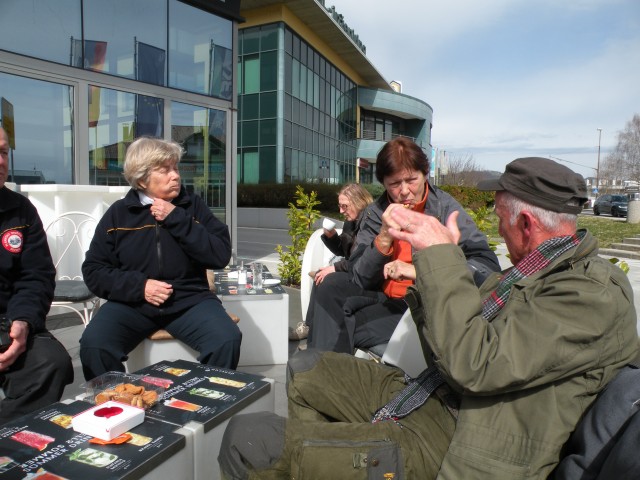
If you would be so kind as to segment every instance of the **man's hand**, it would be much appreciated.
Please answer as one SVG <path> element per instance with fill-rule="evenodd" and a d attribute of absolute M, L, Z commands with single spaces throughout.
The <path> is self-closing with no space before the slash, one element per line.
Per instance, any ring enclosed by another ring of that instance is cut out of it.
<path fill-rule="evenodd" d="M 6 351 L 0 354 L 0 372 L 5 371 L 9 368 L 26 349 L 28 335 L 30 326 L 27 322 L 19 320 L 13 320 L 10 332 L 10 337 L 12 338 L 12 342 Z"/>
<path fill-rule="evenodd" d="M 148 279 L 145 284 L 145 300 L 149 303 L 155 306 L 160 306 L 172 295 L 173 291 L 172 285 L 168 284 L 168 283 L 152 279 Z"/>
<path fill-rule="evenodd" d="M 415 212 L 402 208 L 396 208 L 389 213 L 395 226 L 389 229 L 389 234 L 394 238 L 408 242 L 417 250 L 421 250 L 430 246 L 441 244 L 457 244 L 461 235 L 457 225 L 458 211 L 454 211 L 446 220 L 446 226 L 441 224 L 439 220 L 435 217 Z"/>

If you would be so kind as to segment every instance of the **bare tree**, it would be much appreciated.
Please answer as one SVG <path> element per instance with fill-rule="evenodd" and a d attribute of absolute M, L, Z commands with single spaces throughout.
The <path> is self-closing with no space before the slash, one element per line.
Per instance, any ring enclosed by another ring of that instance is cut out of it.
<path fill-rule="evenodd" d="M 628 122 L 624 130 L 618 133 L 618 142 L 614 150 L 609 154 L 605 160 L 602 171 L 608 176 L 615 178 L 634 181 L 640 183 L 640 115 L 635 114 L 631 121 Z"/>
<path fill-rule="evenodd" d="M 475 186 L 483 177 L 483 173 L 473 158 L 473 155 L 465 154 L 450 154 L 448 156 L 448 165 L 447 172 L 441 180 L 440 184 L 463 186 Z"/>

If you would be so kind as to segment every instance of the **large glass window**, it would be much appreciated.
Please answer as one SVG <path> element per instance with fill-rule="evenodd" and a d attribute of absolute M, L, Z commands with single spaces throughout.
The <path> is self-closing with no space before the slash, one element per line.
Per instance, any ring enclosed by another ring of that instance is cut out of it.
<path fill-rule="evenodd" d="M 74 65 L 158 85 L 166 85 L 167 13 L 163 3 L 156 0 L 108 0 L 84 0 L 84 31 L 85 39 L 84 48 L 85 59 L 82 63 L 82 52 L 79 38 L 74 52 L 75 60 Z"/>
<path fill-rule="evenodd" d="M 232 67 L 233 63 L 232 52 L 232 21 L 207 13 L 175 0 L 169 0 L 169 86 L 194 92 L 219 97 L 226 100 L 231 100 L 233 91 L 232 84 Z"/>
<path fill-rule="evenodd" d="M 16 147 L 10 154 L 9 180 L 22 184 L 37 183 L 125 185 L 122 169 L 127 148 L 134 139 L 144 135 L 164 138 L 170 135 L 185 146 L 183 178 L 188 189 L 200 195 L 224 222 L 226 208 L 228 167 L 226 146 L 229 127 L 227 115 L 232 107 L 233 84 L 234 22 L 210 12 L 219 8 L 212 4 L 201 9 L 193 5 L 208 3 L 173 0 L 0 0 L 0 51 L 16 53 L 3 56 L 0 74 L 0 95 L 5 111 L 12 111 Z M 260 109 L 274 113 L 275 99 L 258 95 L 246 105 L 255 112 L 256 129 L 253 133 L 257 143 Z M 278 43 L 276 29 L 268 41 Z M 171 117 L 172 125 L 165 124 L 164 113 Z M 273 73 L 266 70 L 265 79 Z M 264 135 L 274 132 L 266 128 Z"/>
<path fill-rule="evenodd" d="M 81 39 L 81 0 L 3 0 L 0 3 L 0 48 L 10 51 L 68 65 L 72 56 L 74 46 L 73 39 Z"/>
<path fill-rule="evenodd" d="M 263 91 L 276 90 L 277 86 L 277 69 L 278 65 L 277 58 L 277 52 L 274 51 L 270 52 L 266 52 L 261 54 L 260 69 L 260 90 Z"/>
<path fill-rule="evenodd" d="M 20 184 L 53 183 L 68 184 L 73 183 L 73 132 L 72 125 L 73 113 L 72 102 L 74 90 L 71 86 L 37 80 L 8 74 L 0 73 L 0 96 L 12 106 L 15 138 L 15 149 L 10 154 L 8 180 Z"/>
<path fill-rule="evenodd" d="M 245 184 L 257 184 L 259 181 L 259 169 L 260 167 L 258 149 L 256 148 L 252 148 L 248 149 L 244 149 L 242 154 L 238 158 L 238 182 Z"/>
<path fill-rule="evenodd" d="M 260 91 L 260 60 L 258 55 L 251 55 L 243 58 L 243 68 L 244 72 L 243 77 L 244 81 L 242 91 L 242 93 L 247 94 L 256 93 Z"/>
<path fill-rule="evenodd" d="M 187 190 L 200 196 L 220 220 L 225 222 L 226 192 L 226 134 L 227 126 L 226 115 L 224 111 L 176 102 L 172 102 L 172 139 L 180 143 L 186 151 L 180 164 L 181 182 L 186 186 Z"/>
<path fill-rule="evenodd" d="M 89 123 L 89 155 L 90 183 L 98 185 L 126 185 L 122 172 L 126 149 L 129 144 L 136 138 L 143 136 L 163 137 L 163 115 L 164 101 L 159 98 L 104 88 L 89 85 Z"/>

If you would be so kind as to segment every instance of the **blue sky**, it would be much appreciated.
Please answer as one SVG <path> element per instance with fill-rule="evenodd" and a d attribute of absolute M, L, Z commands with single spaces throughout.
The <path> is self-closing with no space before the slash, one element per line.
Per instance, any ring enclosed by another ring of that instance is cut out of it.
<path fill-rule="evenodd" d="M 617 142 L 617 135 L 640 109 L 640 0 L 449 0 L 445 2 L 430 0 L 398 0 L 391 2 L 380 0 L 325 0 L 327 6 L 333 5 L 366 46 L 369 59 L 386 79 L 401 81 L 404 93 L 427 102 L 434 109 L 432 146 L 463 157 L 472 155 L 479 167 L 501 171 L 510 160 L 525 156 L 559 157 L 568 161 L 567 165 L 585 176 L 594 176 L 597 164 L 598 128 L 602 129 L 601 164 Z"/>

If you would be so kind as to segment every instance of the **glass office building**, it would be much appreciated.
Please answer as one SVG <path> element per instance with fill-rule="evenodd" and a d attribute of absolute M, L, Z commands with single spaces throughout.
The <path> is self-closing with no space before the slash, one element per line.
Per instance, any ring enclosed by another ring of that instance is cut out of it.
<path fill-rule="evenodd" d="M 366 47 L 334 7 L 327 8 L 323 0 L 242 0 L 240 14 L 246 20 L 238 25 L 238 133 L 237 179 L 239 183 L 270 183 L 323 182 L 339 184 L 355 181 L 369 183 L 374 180 L 375 156 L 384 143 L 398 135 L 410 136 L 431 156 L 430 144 L 432 108 L 424 102 L 396 91 L 369 61 L 366 55 Z"/>
<path fill-rule="evenodd" d="M 321 181 L 344 183 L 355 179 L 356 100 L 357 92 L 355 83 L 329 62 L 303 39 L 283 23 L 279 23 L 239 30 L 239 79 L 238 180 L 244 183 Z M 283 73 L 282 84 L 278 84 L 279 73 Z"/>
<path fill-rule="evenodd" d="M 44 183 L 92 185 L 125 185 L 122 169 L 126 147 L 139 136 L 152 136 L 175 140 L 184 146 L 186 153 L 181 164 L 182 181 L 189 190 L 200 195 L 224 222 L 231 208 L 232 159 L 235 148 L 236 99 L 235 84 L 235 58 L 240 0 L 213 1 L 197 0 L 3 0 L 0 18 L 0 90 L 3 126 L 10 131 L 12 148 L 8 180 L 19 184 Z"/>

